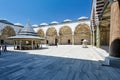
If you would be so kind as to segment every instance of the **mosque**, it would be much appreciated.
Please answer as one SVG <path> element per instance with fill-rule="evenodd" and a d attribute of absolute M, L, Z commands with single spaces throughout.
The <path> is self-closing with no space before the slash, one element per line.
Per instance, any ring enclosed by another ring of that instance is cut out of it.
<path fill-rule="evenodd" d="M 110 57 L 112 57 L 119 58 L 120 56 L 120 18 L 120 0 L 92 0 L 91 18 L 89 19 L 85 17 L 81 17 L 79 18 L 75 21 L 73 21 L 69 19 L 64 20 L 63 22 L 59 23 L 56 21 L 54 21 L 49 24 L 45 23 L 41 23 L 40 25 L 32 27 L 39 37 L 46 39 L 40 43 L 44 44 L 55 45 L 55 44 L 66 45 L 81 45 L 83 40 L 85 39 L 89 42 L 87 43 L 90 44 L 99 48 L 99 47 L 104 46 L 108 46 L 109 48 Z M 24 27 L 20 25 L 18 25 L 11 23 L 6 20 L 0 20 L 0 41 L 1 45 L 3 43 L 11 44 L 13 43 L 12 40 L 9 40 L 8 37 L 17 35 L 18 34 L 19 34 Z"/>
<path fill-rule="evenodd" d="M 32 26 L 32 27 L 34 30 L 39 36 L 40 37 L 45 38 L 45 40 L 41 42 L 43 43 L 41 44 L 46 44 L 53 45 L 57 44 L 64 45 L 81 45 L 83 40 L 86 39 L 88 42 L 88 44 L 91 44 L 91 35 L 90 20 L 86 17 L 82 17 L 78 18 L 78 20 L 74 21 L 73 21 L 69 19 L 64 20 L 63 22 L 59 23 L 56 21 L 54 21 L 49 24 L 45 23 L 41 23 L 40 25 L 36 26 Z M 9 44 L 13 44 L 12 40 L 9 40 L 8 37 L 14 36 L 18 34 L 23 30 L 24 26 L 20 25 L 16 25 L 9 22 L 5 20 L 1 20 L 0 23 L 0 35 L 1 43 L 5 42 L 5 43 Z"/>

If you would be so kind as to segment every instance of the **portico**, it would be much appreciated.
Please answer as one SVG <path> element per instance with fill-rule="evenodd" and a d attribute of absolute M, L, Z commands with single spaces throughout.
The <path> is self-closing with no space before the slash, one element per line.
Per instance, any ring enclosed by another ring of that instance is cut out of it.
<path fill-rule="evenodd" d="M 107 46 L 109 46 L 109 57 L 106 57 L 107 64 L 110 64 L 110 61 L 117 60 L 119 60 L 120 62 L 120 21 L 119 23 L 120 19 L 120 1 L 118 0 L 93 0 L 93 4 L 95 4 L 92 6 L 95 6 L 92 10 L 92 25 L 91 25 L 94 32 L 94 28 L 96 32 L 96 35 L 92 35 L 95 36 L 92 41 L 94 45 L 95 43 L 94 39 L 95 41 L 96 39 L 96 45 L 97 47 L 101 47 L 102 45 Z M 95 5 L 96 3 L 96 6 Z"/>

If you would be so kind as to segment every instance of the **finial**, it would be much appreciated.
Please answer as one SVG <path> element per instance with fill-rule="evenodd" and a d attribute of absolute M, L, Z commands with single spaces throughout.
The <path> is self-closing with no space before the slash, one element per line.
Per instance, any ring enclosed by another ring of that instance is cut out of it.
<path fill-rule="evenodd" d="M 30 19 L 28 19 L 28 23 L 30 23 Z"/>

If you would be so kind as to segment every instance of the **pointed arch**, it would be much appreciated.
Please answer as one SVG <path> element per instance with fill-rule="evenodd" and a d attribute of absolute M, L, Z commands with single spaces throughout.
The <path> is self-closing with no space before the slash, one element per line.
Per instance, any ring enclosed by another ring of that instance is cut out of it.
<path fill-rule="evenodd" d="M 46 38 L 47 42 L 46 43 L 50 45 L 55 45 L 56 44 L 57 34 L 57 30 L 53 27 L 49 28 L 48 28 L 46 32 Z"/>
<path fill-rule="evenodd" d="M 12 40 L 8 40 L 8 37 L 13 36 L 17 35 L 16 34 L 14 28 L 10 27 L 12 26 L 7 26 L 5 27 L 4 27 L 2 31 L 0 32 L 2 32 L 1 35 L 1 40 L 3 40 L 3 43 L 12 44 L 13 44 L 13 41 Z"/>
<path fill-rule="evenodd" d="M 6 26 L 2 31 L 2 36 L 4 36 L 8 37 L 16 35 L 14 29 L 10 26 Z"/>
<path fill-rule="evenodd" d="M 80 25 L 76 26 L 74 33 L 74 43 L 77 44 L 82 44 L 82 40 L 84 39 L 88 40 L 89 45 L 91 40 L 91 35 L 89 26 L 86 24 L 78 24 Z"/>
<path fill-rule="evenodd" d="M 57 30 L 53 27 L 49 28 L 48 28 L 46 32 L 46 36 L 57 36 Z"/>
<path fill-rule="evenodd" d="M 72 44 L 72 29 L 68 26 L 65 26 L 61 27 L 59 32 L 60 38 L 60 44 Z"/>
<path fill-rule="evenodd" d="M 37 33 L 40 37 L 45 37 L 45 35 L 43 29 L 39 29 Z"/>

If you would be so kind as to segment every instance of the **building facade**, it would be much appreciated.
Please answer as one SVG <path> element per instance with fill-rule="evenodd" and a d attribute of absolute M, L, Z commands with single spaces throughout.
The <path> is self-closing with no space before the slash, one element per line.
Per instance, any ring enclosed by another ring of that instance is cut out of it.
<path fill-rule="evenodd" d="M 85 18 L 80 18 L 76 21 L 74 21 L 74 22 L 68 19 L 65 20 L 61 23 L 59 23 L 55 21 L 51 22 L 49 25 L 45 23 L 42 23 L 39 27 L 35 27 L 34 29 L 38 34 L 41 37 L 43 37 L 47 40 L 44 42 L 42 42 L 50 45 L 60 44 L 61 45 L 81 45 L 83 40 L 86 39 L 88 42 L 88 44 L 91 44 L 91 34 L 90 21 L 89 19 L 84 17 Z"/>
<path fill-rule="evenodd" d="M 91 12 L 91 20 L 92 36 L 93 36 L 92 40 L 92 44 L 98 47 L 103 46 L 101 45 L 105 45 L 109 46 L 109 50 L 110 56 L 115 57 L 120 57 L 120 0 L 93 0 L 93 4 Z"/>
<path fill-rule="evenodd" d="M 43 23 L 38 26 L 32 28 L 37 32 L 37 34 L 41 37 L 45 38 L 45 40 L 41 43 L 52 45 L 60 44 L 61 45 L 81 45 L 83 40 L 86 39 L 88 42 L 88 44 L 91 44 L 91 32 L 90 21 L 89 19 L 85 17 L 82 17 L 77 20 L 78 21 L 73 21 L 69 19 L 64 20 L 62 23 L 57 23 L 59 22 L 54 21 L 49 24 Z M 0 33 L 1 45 L 2 43 L 13 44 L 13 42 L 12 41 L 8 39 L 8 37 L 17 35 L 23 28 L 23 26 L 17 25 L 15 25 L 5 20 L 1 20 L 0 23 Z"/>
<path fill-rule="evenodd" d="M 6 43 L 9 44 L 13 44 L 13 41 L 12 40 L 8 40 L 8 37 L 13 36 L 17 34 L 18 34 L 18 32 L 24 27 L 20 25 L 15 25 L 11 23 L 6 20 L 0 20 L 0 44 Z"/>
<path fill-rule="evenodd" d="M 93 34 L 92 35 L 93 37 L 92 44 L 98 46 L 96 47 L 100 47 L 100 45 L 110 46 L 109 45 L 109 41 L 110 35 L 109 37 L 110 33 L 110 19 L 109 21 L 110 15 L 110 11 L 108 8 L 107 11 L 105 13 L 104 18 L 101 17 L 103 17 L 102 13 L 103 14 L 104 7 L 106 3 L 107 0 L 93 0 L 93 4 L 91 12 L 91 26 Z"/>

